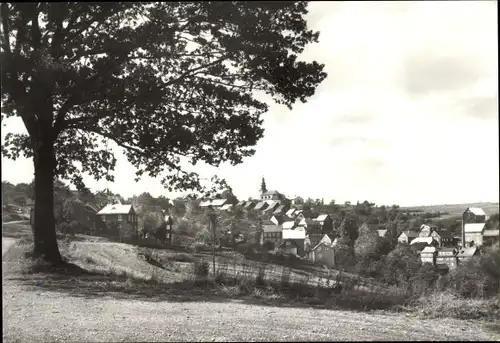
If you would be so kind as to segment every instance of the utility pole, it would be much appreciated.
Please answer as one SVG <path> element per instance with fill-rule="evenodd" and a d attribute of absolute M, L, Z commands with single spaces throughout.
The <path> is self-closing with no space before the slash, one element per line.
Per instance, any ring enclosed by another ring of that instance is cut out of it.
<path fill-rule="evenodd" d="M 209 225 L 212 230 L 213 236 L 213 269 L 214 277 L 216 273 L 215 266 L 216 259 L 215 258 L 216 235 L 216 226 L 217 218 L 216 214 L 214 210 L 210 205 L 208 208 Z"/>

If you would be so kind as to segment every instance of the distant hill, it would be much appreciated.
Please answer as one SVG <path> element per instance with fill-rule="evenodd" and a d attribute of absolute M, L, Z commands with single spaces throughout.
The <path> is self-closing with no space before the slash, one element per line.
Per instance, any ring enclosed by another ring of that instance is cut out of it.
<path fill-rule="evenodd" d="M 499 212 L 499 203 L 483 202 L 481 203 L 474 203 L 454 204 L 432 205 L 423 206 L 401 207 L 401 209 L 412 211 L 419 210 L 426 212 L 449 212 L 449 216 L 460 215 L 464 212 L 466 208 L 471 207 L 477 207 L 481 208 L 485 211 L 487 215 L 492 215 Z"/>

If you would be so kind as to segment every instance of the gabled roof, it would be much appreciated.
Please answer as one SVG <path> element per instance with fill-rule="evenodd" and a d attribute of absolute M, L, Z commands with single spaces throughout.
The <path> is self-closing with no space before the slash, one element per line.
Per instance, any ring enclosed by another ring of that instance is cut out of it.
<path fill-rule="evenodd" d="M 294 221 L 285 221 L 287 222 L 283 222 L 282 225 L 283 229 L 292 229 L 296 225 Z"/>
<path fill-rule="evenodd" d="M 97 213 L 98 211 L 95 207 L 95 206 L 89 203 L 85 204 L 85 207 L 89 209 L 93 212 Z"/>
<path fill-rule="evenodd" d="M 228 210 L 232 208 L 233 206 L 233 204 L 226 204 L 222 206 L 221 209 L 222 210 Z"/>
<path fill-rule="evenodd" d="M 485 216 L 487 214 L 483 211 L 484 210 L 480 208 L 468 207 L 465 212 L 469 211 L 475 215 L 481 216 Z"/>
<path fill-rule="evenodd" d="M 469 224 L 465 224 L 464 227 L 465 233 L 482 233 L 485 227 L 485 223 L 467 223 Z"/>
<path fill-rule="evenodd" d="M 328 245 L 322 242 L 319 243 L 314 247 L 310 250 L 314 251 L 321 246 L 323 246 L 329 249 L 333 248 L 332 247 L 332 245 Z"/>
<path fill-rule="evenodd" d="M 254 209 L 256 210 L 260 210 L 264 209 L 268 206 L 266 202 L 262 201 L 260 202 L 256 205 Z"/>
<path fill-rule="evenodd" d="M 267 212 L 274 211 L 279 205 L 279 203 L 280 202 L 272 200 L 274 201 L 266 201 L 269 206 L 263 211 Z"/>
<path fill-rule="evenodd" d="M 452 236 L 450 232 L 445 230 L 436 229 L 432 232 L 438 234 L 439 236 L 443 238 L 443 237 L 447 237 L 452 238 Z"/>
<path fill-rule="evenodd" d="M 300 228 L 295 228 L 297 229 L 285 229 L 281 232 L 283 232 L 283 239 L 305 239 L 306 237 L 306 231 Z"/>
<path fill-rule="evenodd" d="M 236 205 L 239 206 L 244 206 L 246 202 L 247 201 L 243 200 L 241 201 Z"/>
<path fill-rule="evenodd" d="M 418 237 L 414 239 L 413 239 L 410 244 L 411 245 L 421 243 L 430 244 L 435 240 L 431 237 Z"/>
<path fill-rule="evenodd" d="M 400 237 L 403 233 L 404 234 L 409 238 L 414 238 L 418 237 L 418 232 L 414 231 L 403 231 L 400 235 Z"/>
<path fill-rule="evenodd" d="M 443 253 L 448 253 L 453 252 L 451 253 L 456 254 L 456 249 L 454 248 L 440 248 L 438 251 L 438 256 L 443 255 L 445 254 Z"/>
<path fill-rule="evenodd" d="M 500 233 L 500 232 L 497 228 L 496 230 L 488 229 L 490 230 L 485 230 L 483 233 L 483 237 L 498 237 Z"/>
<path fill-rule="evenodd" d="M 320 223 L 312 219 L 304 218 L 299 222 L 299 226 L 314 226 L 318 227 L 318 226 Z"/>
<path fill-rule="evenodd" d="M 281 226 L 272 224 L 270 225 L 265 224 L 265 225 L 262 226 L 263 231 L 267 233 L 270 232 L 281 232 L 283 231 Z"/>
<path fill-rule="evenodd" d="M 296 209 L 294 208 L 290 208 L 292 209 L 289 209 L 286 213 L 287 216 L 291 216 L 295 213 Z"/>
<path fill-rule="evenodd" d="M 114 204 L 108 204 L 96 214 L 100 215 L 121 214 L 129 214 L 132 209 L 132 205 Z"/>
<path fill-rule="evenodd" d="M 387 235 L 388 230 L 386 229 L 381 229 L 377 230 L 377 232 L 380 238 L 381 237 L 385 237 L 386 233 Z"/>
<path fill-rule="evenodd" d="M 316 218 L 313 220 L 320 222 L 324 222 L 329 216 L 328 214 L 321 214 Z"/>
<path fill-rule="evenodd" d="M 286 207 L 286 205 L 282 205 L 278 206 L 274 212 L 275 213 L 280 213 L 284 211 Z"/>
<path fill-rule="evenodd" d="M 200 207 L 209 207 L 207 206 L 219 207 L 225 205 L 227 201 L 227 199 L 211 199 L 203 201 L 200 203 Z"/>
<path fill-rule="evenodd" d="M 425 247 L 421 252 L 422 254 L 425 253 L 432 253 L 436 252 L 436 248 L 435 247 L 427 246 L 429 247 Z"/>
<path fill-rule="evenodd" d="M 245 204 L 244 208 L 249 208 L 254 206 L 255 204 L 256 203 L 252 200 L 250 201 L 249 201 Z"/>
<path fill-rule="evenodd" d="M 278 195 L 280 195 L 282 194 L 275 190 L 271 190 L 263 193 L 262 192 L 262 196 Z"/>
<path fill-rule="evenodd" d="M 464 248 L 466 249 L 460 249 L 457 256 L 460 258 L 466 257 L 470 257 L 474 256 L 477 252 L 477 248 L 478 249 L 475 245 L 474 247 Z"/>

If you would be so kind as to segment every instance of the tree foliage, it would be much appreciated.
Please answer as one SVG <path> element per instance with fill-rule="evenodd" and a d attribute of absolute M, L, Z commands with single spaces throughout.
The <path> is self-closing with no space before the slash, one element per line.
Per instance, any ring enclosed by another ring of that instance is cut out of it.
<path fill-rule="evenodd" d="M 107 144 L 113 142 L 123 149 L 128 159 L 137 169 L 137 178 L 145 173 L 160 178 L 167 189 L 203 189 L 197 174 L 183 167 L 183 162 L 194 164 L 202 161 L 214 166 L 226 161 L 236 165 L 255 152 L 253 147 L 263 135 L 261 115 L 267 111 L 269 105 L 255 97 L 259 93 L 265 93 L 278 103 L 288 107 L 313 95 L 318 84 L 326 78 L 322 64 L 304 62 L 298 58 L 308 44 L 318 41 L 319 33 L 308 29 L 306 20 L 307 2 L 87 2 L 1 3 L 2 118 L 16 116 L 23 120 L 27 134 L 7 134 L 2 150 L 4 156 L 15 159 L 22 155 L 34 159 L 36 203 L 35 252 L 56 261 L 61 260 L 56 241 L 52 205 L 53 201 L 51 181 L 55 176 L 70 180 L 81 190 L 84 186 L 82 172 L 112 181 L 116 158 Z"/>

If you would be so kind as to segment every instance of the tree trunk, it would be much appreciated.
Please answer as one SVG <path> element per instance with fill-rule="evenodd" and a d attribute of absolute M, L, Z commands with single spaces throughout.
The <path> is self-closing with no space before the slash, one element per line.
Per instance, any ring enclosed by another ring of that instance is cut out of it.
<path fill-rule="evenodd" d="M 49 262 L 57 264 L 63 262 L 58 247 L 55 227 L 54 208 L 54 151 L 53 142 L 49 143 L 43 143 L 34 153 L 35 185 L 35 218 L 33 227 L 34 235 L 34 253 L 35 257 L 40 257 Z"/>

